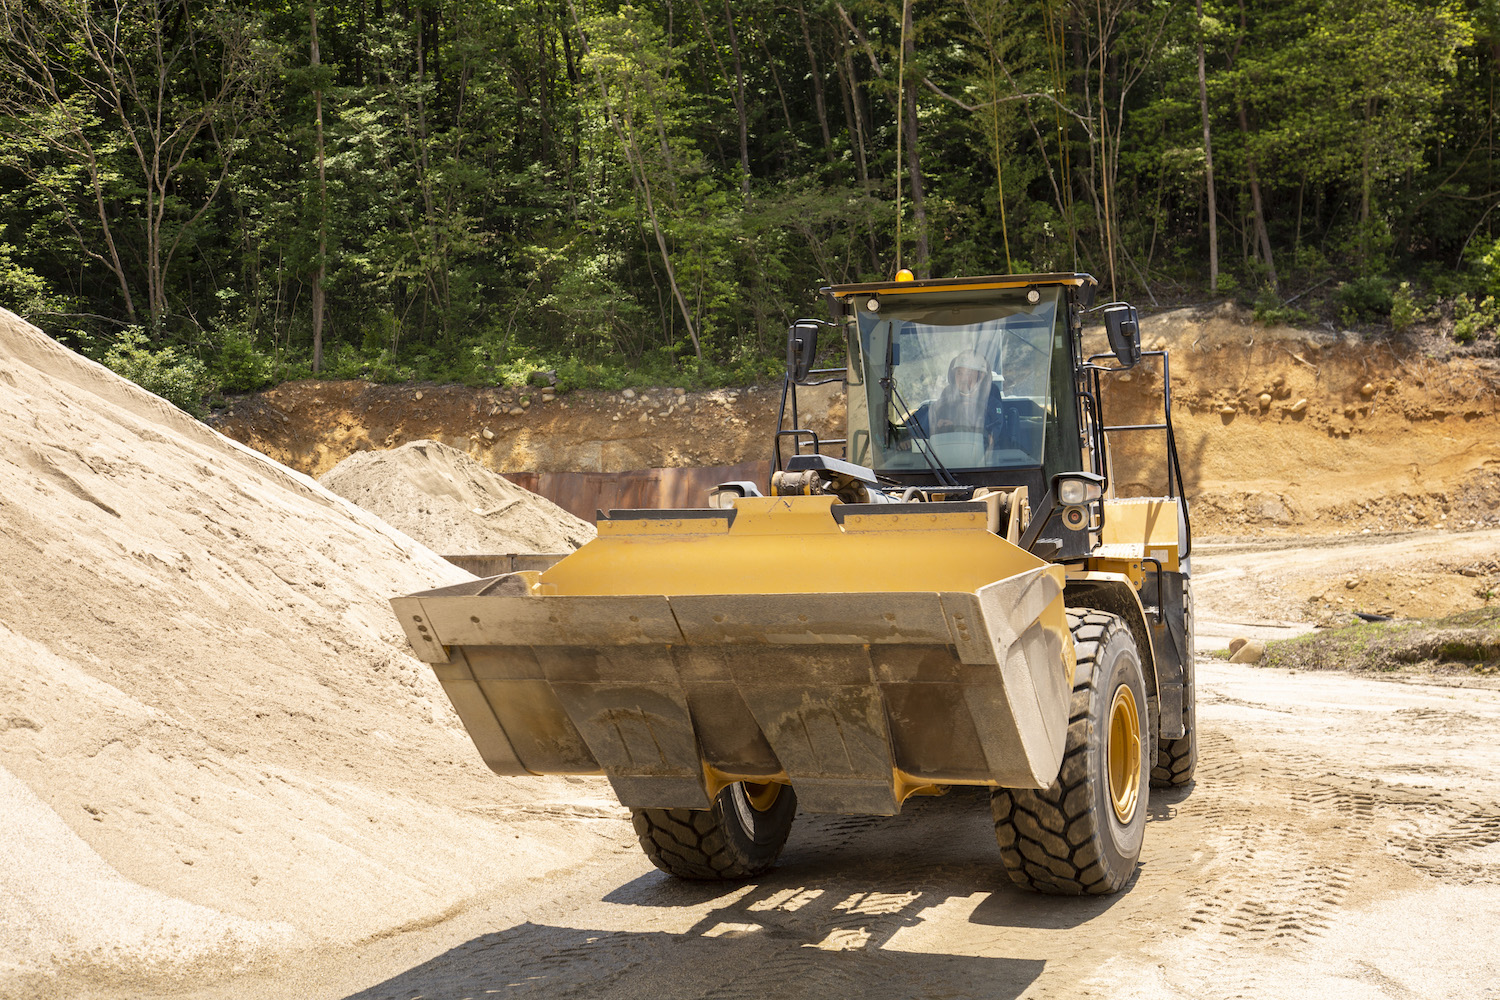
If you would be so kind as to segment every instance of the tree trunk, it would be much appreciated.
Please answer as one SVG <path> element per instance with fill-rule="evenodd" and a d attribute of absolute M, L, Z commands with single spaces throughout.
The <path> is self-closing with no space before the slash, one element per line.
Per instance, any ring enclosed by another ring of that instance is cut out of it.
<path fill-rule="evenodd" d="M 327 250 L 327 194 L 323 124 L 323 92 L 319 81 L 314 91 L 316 114 L 316 140 L 318 171 L 318 205 L 319 236 L 316 266 L 312 274 L 312 313 L 313 347 L 312 369 L 314 374 L 320 372 L 322 363 L 325 302 L 324 282 Z M 316 77 L 320 64 L 317 11 L 315 3 L 309 3 L 310 29 L 310 65 Z"/>
<path fill-rule="evenodd" d="M 1109 132 L 1105 99 L 1106 53 L 1106 30 L 1101 9 L 1099 23 L 1099 115 L 1100 179 L 1103 202 L 1103 219 L 1105 242 L 1110 279 L 1112 299 L 1118 299 L 1115 259 L 1114 231 L 1111 200 L 1112 174 L 1109 157 L 1108 144 Z"/>
<path fill-rule="evenodd" d="M 643 194 L 644 202 L 650 220 L 669 284 L 681 312 L 698 360 L 702 360 L 701 344 L 692 315 L 679 284 L 657 213 L 648 175 L 639 152 L 639 143 L 630 122 L 627 117 L 624 121 L 624 131 L 620 133 L 627 146 L 627 150 L 634 150 L 639 169 L 635 171 L 639 187 Z"/>
<path fill-rule="evenodd" d="M 1267 267 L 1267 275 L 1273 290 L 1279 290 L 1279 281 L 1274 263 L 1271 245 L 1265 219 L 1255 157 L 1248 152 L 1250 133 L 1247 114 L 1242 104 L 1238 113 L 1241 131 L 1247 148 L 1246 161 L 1247 177 L 1251 194 L 1253 217 L 1257 240 Z"/>
<path fill-rule="evenodd" d="M 1242 96 L 1238 100 L 1238 119 L 1246 152 L 1246 170 L 1252 201 L 1253 220 L 1256 232 L 1256 239 L 1261 249 L 1273 291 L 1279 289 L 1279 280 L 1275 269 L 1271 245 L 1266 225 L 1255 159 L 1250 152 L 1250 132 L 1247 113 Z M 1241 32 L 1236 44 L 1236 53 L 1247 32 L 1247 20 L 1244 0 L 1239 0 L 1240 27 Z"/>
<path fill-rule="evenodd" d="M 845 109 L 856 157 L 861 183 L 866 195 L 868 195 L 870 182 L 864 135 L 863 114 L 857 87 L 857 80 L 849 47 L 846 42 L 842 47 L 842 57 L 838 65 L 839 75 L 843 86 L 841 90 L 845 100 Z"/>
<path fill-rule="evenodd" d="M 799 0 L 798 11 L 805 46 L 809 61 L 810 73 L 813 89 L 815 107 L 819 122 L 826 156 L 831 164 L 835 159 L 827 111 L 822 77 L 818 65 L 803 4 Z"/>
<path fill-rule="evenodd" d="M 737 34 L 729 1 L 725 0 L 725 15 L 735 72 L 735 84 L 734 99 L 739 125 L 739 145 L 742 174 L 741 179 L 742 196 L 748 199 L 750 191 L 750 163 L 748 151 L 748 127 L 745 90 L 745 80 Z"/>
<path fill-rule="evenodd" d="M 875 236 L 873 219 L 869 216 L 870 193 L 870 181 L 864 136 L 863 113 L 856 85 L 855 69 L 847 39 L 840 39 L 840 58 L 835 64 L 842 85 L 840 91 L 845 103 L 845 113 L 856 157 L 866 212 L 866 242 L 873 272 L 878 273 L 882 270 Z"/>
<path fill-rule="evenodd" d="M 618 111 L 611 106 L 609 89 L 601 71 L 596 70 L 596 79 L 604 106 L 605 116 L 624 149 L 633 184 L 640 193 L 650 221 L 669 285 L 683 318 L 697 358 L 702 361 L 701 344 L 691 311 L 679 285 L 661 224 L 657 212 L 648 174 L 641 153 L 641 146 L 635 131 L 635 127 L 628 115 L 628 102 Z M 569 1 L 570 11 L 585 52 L 588 46 L 576 5 Z"/>
<path fill-rule="evenodd" d="M 795 145 L 796 127 L 776 66 L 776 59 L 769 49 L 764 31 L 756 30 L 755 38 L 766 58 L 766 64 L 777 92 L 783 112 L 786 129 L 786 139 L 779 144 L 781 166 L 784 171 L 790 166 L 790 152 Z"/>
<path fill-rule="evenodd" d="M 1366 120 L 1363 135 L 1361 166 L 1360 247 L 1360 262 L 1362 266 L 1368 263 L 1369 251 L 1369 230 L 1371 199 L 1370 130 L 1369 122 L 1373 112 L 1372 103 L 1368 98 L 1365 107 Z"/>
<path fill-rule="evenodd" d="M 930 276 L 931 257 L 927 216 L 925 210 L 924 180 L 921 168 L 917 126 L 915 88 L 908 88 L 906 96 L 906 112 L 904 126 L 905 134 L 905 154 L 910 182 L 914 224 L 916 230 L 918 274 Z"/>
<path fill-rule="evenodd" d="M 423 92 L 428 74 L 426 60 L 424 5 L 419 3 L 413 7 L 417 47 L 417 87 L 416 94 L 417 126 L 416 143 L 421 175 L 421 189 L 425 226 L 423 259 L 421 263 L 425 282 L 431 294 L 432 305 L 442 312 L 441 321 L 446 329 L 449 299 L 449 274 L 445 258 L 444 238 L 439 231 L 433 188 L 426 117 L 426 101 Z M 427 313 L 425 301 L 423 311 L 424 327 Z"/>
<path fill-rule="evenodd" d="M 1197 47 L 1198 79 L 1204 142 L 1209 236 L 1210 291 L 1216 293 L 1218 284 L 1218 255 L 1216 202 L 1210 129 L 1209 109 L 1206 86 L 1205 55 L 1202 33 L 1202 0 L 1197 0 L 1197 13 L 1199 20 Z"/>
<path fill-rule="evenodd" d="M 923 182 L 918 141 L 917 110 L 915 87 L 906 88 L 904 78 L 897 81 L 905 106 L 904 122 L 907 168 L 910 178 L 914 222 L 916 231 L 918 272 L 923 276 L 930 276 L 930 251 Z M 912 16 L 912 0 L 907 0 L 903 17 L 904 63 L 914 60 L 915 46 Z"/>
<path fill-rule="evenodd" d="M 742 197 L 748 197 L 749 184 L 748 132 L 743 87 L 743 74 L 740 67 L 737 40 L 732 38 L 736 64 L 736 85 L 731 88 L 731 97 L 735 107 L 739 130 L 740 146 L 739 153 L 742 172 L 741 185 Z M 721 57 L 713 31 L 707 19 L 702 0 L 695 0 L 696 9 L 705 40 L 716 61 L 721 76 L 729 83 L 729 73 Z M 727 0 L 725 6 L 727 20 L 733 37 L 732 18 Z M 722 156 L 722 145 L 719 152 Z"/>
<path fill-rule="evenodd" d="M 85 140 L 79 144 L 87 153 L 90 180 L 97 212 L 101 225 L 101 229 L 109 254 L 109 265 L 118 282 L 126 307 L 127 317 L 133 325 L 136 320 L 136 311 L 131 291 L 125 274 L 107 215 L 101 179 L 102 170 L 91 144 Z"/>
<path fill-rule="evenodd" d="M 997 182 L 997 205 L 999 212 L 1006 263 L 1006 273 L 1014 273 L 1008 238 L 1008 229 L 1004 188 L 1002 151 L 1000 135 L 1000 124 L 1001 110 L 999 98 L 1000 91 L 997 65 L 999 61 L 1002 30 L 994 20 L 987 21 L 988 26 L 982 25 L 975 19 L 975 26 L 981 30 L 987 48 L 990 90 L 990 119 L 992 150 Z M 1051 168 L 1043 151 L 1043 159 L 1049 172 Z"/>

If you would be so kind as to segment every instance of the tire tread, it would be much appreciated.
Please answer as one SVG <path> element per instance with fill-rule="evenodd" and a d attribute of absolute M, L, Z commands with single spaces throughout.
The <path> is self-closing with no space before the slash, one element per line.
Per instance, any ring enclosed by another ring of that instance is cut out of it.
<path fill-rule="evenodd" d="M 1105 894 L 1117 891 L 1122 884 L 1111 882 L 1100 857 L 1094 801 L 1088 785 L 1089 749 L 1095 737 L 1088 708 L 1096 695 L 1097 661 L 1116 631 L 1129 632 L 1127 624 L 1115 615 L 1084 609 L 1069 609 L 1067 614 L 1078 662 L 1071 704 L 1066 751 L 1056 781 L 1047 789 L 995 789 L 991 802 L 996 834 L 1003 862 L 1011 881 L 1023 887 L 1050 894 Z"/>

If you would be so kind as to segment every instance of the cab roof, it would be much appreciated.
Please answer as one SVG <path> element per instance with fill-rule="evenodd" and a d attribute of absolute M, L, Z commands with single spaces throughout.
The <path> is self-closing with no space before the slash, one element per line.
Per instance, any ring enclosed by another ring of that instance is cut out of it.
<path fill-rule="evenodd" d="M 824 290 L 837 299 L 859 294 L 920 294 L 924 292 L 947 291 L 994 290 L 1047 285 L 1062 285 L 1092 289 L 1097 287 L 1098 281 L 1090 274 L 1074 272 L 1057 273 L 917 279 L 906 281 L 889 281 L 833 285 Z"/>

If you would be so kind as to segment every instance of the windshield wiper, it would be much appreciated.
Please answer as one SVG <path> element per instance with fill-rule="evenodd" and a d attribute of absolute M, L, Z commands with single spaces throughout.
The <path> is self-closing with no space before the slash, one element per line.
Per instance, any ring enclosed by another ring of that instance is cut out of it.
<path fill-rule="evenodd" d="M 901 423 L 910 430 L 914 428 L 916 432 L 913 438 L 920 446 L 918 450 L 927 462 L 929 468 L 943 484 L 952 487 L 961 486 L 937 456 L 927 433 L 896 387 L 893 375 L 894 365 L 894 345 L 896 333 L 893 325 L 887 344 L 884 375 L 879 382 L 885 394 L 884 398 L 888 445 L 889 441 L 891 402 L 893 396 L 906 416 Z"/>

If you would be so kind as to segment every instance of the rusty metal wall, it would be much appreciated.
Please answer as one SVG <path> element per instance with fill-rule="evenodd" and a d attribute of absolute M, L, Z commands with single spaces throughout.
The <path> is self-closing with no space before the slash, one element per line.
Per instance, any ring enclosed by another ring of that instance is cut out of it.
<path fill-rule="evenodd" d="M 505 478 L 548 499 L 581 518 L 593 522 L 598 510 L 634 508 L 673 508 L 706 506 L 708 490 L 722 481 L 749 480 L 766 490 L 772 465 L 768 459 L 728 466 L 697 468 L 662 468 L 609 473 L 505 472 Z"/>

